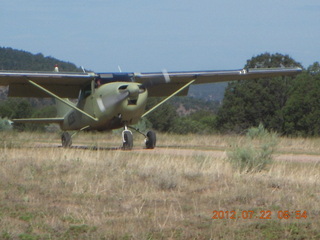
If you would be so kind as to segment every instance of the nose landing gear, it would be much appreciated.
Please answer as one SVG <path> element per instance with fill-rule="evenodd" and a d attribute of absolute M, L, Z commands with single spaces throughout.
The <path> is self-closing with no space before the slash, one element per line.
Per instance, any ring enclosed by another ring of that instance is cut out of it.
<path fill-rule="evenodd" d="M 126 125 L 125 128 L 123 132 L 122 133 L 122 139 L 123 143 L 122 148 L 124 150 L 131 150 L 133 146 L 133 136 L 131 131 L 127 129 Z"/>

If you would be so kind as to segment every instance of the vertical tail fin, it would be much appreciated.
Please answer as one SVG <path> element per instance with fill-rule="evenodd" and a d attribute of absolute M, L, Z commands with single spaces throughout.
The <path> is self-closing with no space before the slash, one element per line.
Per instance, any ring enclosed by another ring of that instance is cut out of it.
<path fill-rule="evenodd" d="M 72 108 L 68 106 L 64 103 L 56 99 L 55 98 L 55 103 L 57 111 L 57 117 L 64 117 Z M 63 99 L 66 101 L 70 102 L 70 104 L 74 104 L 72 102 L 67 99 Z"/>

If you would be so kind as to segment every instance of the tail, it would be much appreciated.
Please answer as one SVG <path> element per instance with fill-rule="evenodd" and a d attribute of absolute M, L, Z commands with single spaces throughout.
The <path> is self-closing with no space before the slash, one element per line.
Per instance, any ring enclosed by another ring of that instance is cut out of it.
<path fill-rule="evenodd" d="M 55 100 L 56 107 L 57 111 L 57 117 L 53 118 L 33 118 L 17 119 L 13 119 L 13 122 L 16 123 L 42 123 L 46 124 L 55 123 L 60 125 L 60 127 L 61 127 L 64 121 L 64 117 L 72 108 L 64 103 L 58 100 Z M 74 105 L 74 103 L 73 103 L 67 99 L 63 99 L 64 101 L 68 102 L 72 105 Z"/>
<path fill-rule="evenodd" d="M 55 98 L 55 102 L 57 113 L 57 117 L 64 117 L 72 108 L 64 103 L 56 99 Z M 73 105 L 76 105 L 70 101 L 68 100 L 70 99 L 64 98 L 66 99 L 62 99 L 68 102 Z"/>

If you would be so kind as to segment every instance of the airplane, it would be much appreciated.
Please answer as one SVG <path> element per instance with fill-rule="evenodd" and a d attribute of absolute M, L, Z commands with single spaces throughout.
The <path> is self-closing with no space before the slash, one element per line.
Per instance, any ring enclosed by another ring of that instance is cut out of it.
<path fill-rule="evenodd" d="M 189 86 L 195 84 L 211 83 L 283 76 L 294 76 L 303 70 L 299 68 L 287 68 L 247 69 L 216 71 L 193 71 L 171 72 L 166 71 L 146 73 L 122 72 L 118 73 L 74 72 L 59 72 L 56 65 L 55 70 L 51 72 L 21 71 L 0 71 L 0 86 L 9 86 L 8 97 L 30 97 L 43 98 L 52 97 L 56 100 L 57 112 L 57 118 L 37 118 L 13 119 L 13 123 L 21 123 L 32 122 L 49 124 L 54 123 L 59 124 L 62 131 L 61 140 L 63 147 L 71 147 L 74 134 L 70 135 L 70 131 L 96 130 L 101 131 L 123 128 L 122 137 L 122 148 L 130 151 L 133 147 L 133 135 L 131 129 L 135 130 L 145 136 L 146 149 L 154 149 L 156 145 L 156 135 L 155 131 L 149 131 L 145 134 L 131 127 L 144 117 L 174 96 L 182 96 L 187 95 Z M 159 103 L 149 110 L 145 110 L 148 97 L 166 97 Z M 77 103 L 68 100 L 78 98 Z"/>

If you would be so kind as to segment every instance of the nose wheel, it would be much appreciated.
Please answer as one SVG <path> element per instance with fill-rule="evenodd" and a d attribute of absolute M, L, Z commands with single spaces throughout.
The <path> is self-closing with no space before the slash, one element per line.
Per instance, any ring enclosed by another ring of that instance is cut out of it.
<path fill-rule="evenodd" d="M 133 136 L 131 131 L 126 128 L 125 129 L 122 133 L 122 138 L 123 142 L 122 149 L 125 150 L 131 150 L 133 146 Z"/>

